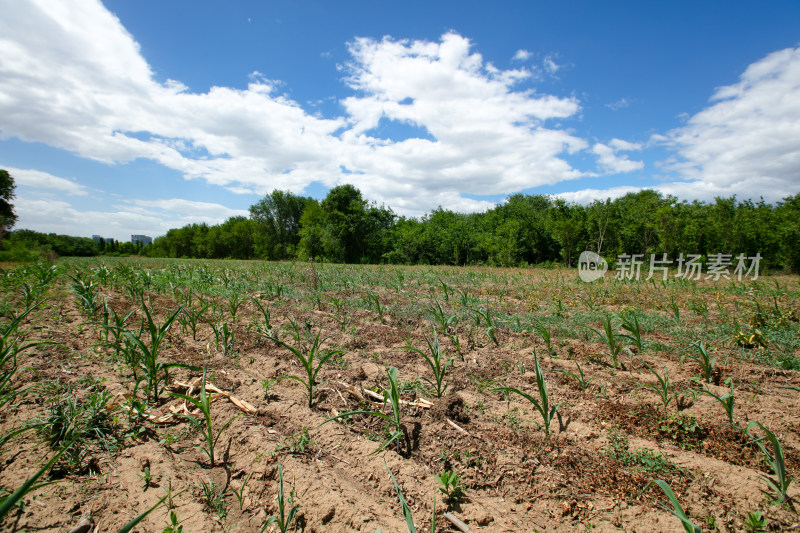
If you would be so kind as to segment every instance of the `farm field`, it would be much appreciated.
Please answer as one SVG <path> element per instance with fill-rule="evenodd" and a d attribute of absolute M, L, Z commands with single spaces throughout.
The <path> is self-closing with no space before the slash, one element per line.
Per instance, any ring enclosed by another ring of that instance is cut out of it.
<path fill-rule="evenodd" d="M 36 487 L 3 516 L 0 531 L 67 531 L 85 517 L 96 531 L 115 531 L 157 504 L 133 531 L 281 531 L 408 531 L 411 519 L 418 530 L 459 531 L 445 515 L 450 512 L 473 531 L 683 531 L 680 513 L 704 531 L 786 530 L 798 527 L 796 475 L 800 472 L 800 277 L 778 275 L 740 282 L 675 280 L 580 282 L 576 270 L 376 266 L 221 261 L 90 259 L 5 267 L 1 274 L 0 485 L 7 496 L 57 454 L 61 454 Z M 281 494 L 286 519 L 297 505 L 291 524 L 281 524 Z M 662 487 L 669 487 L 683 511 L 676 510 Z"/>

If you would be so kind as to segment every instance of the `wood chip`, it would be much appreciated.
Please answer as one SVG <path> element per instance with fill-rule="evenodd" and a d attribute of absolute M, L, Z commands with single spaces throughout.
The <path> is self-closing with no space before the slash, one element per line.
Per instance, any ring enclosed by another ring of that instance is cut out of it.
<path fill-rule="evenodd" d="M 450 512 L 448 512 L 443 515 L 448 521 L 450 521 L 453 526 L 463 533 L 471 533 L 471 531 L 467 525 Z"/>

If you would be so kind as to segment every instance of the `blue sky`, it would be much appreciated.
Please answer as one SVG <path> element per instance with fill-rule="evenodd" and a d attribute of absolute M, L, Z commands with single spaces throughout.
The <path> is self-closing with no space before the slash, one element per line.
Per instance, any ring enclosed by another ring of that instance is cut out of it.
<path fill-rule="evenodd" d="M 127 240 L 131 234 L 162 235 L 167 229 L 194 222 L 218 223 L 233 215 L 247 215 L 247 208 L 275 188 L 322 198 L 331 186 L 352 182 L 367 198 L 408 216 L 420 216 L 439 206 L 463 212 L 485 210 L 513 193 L 556 194 L 571 201 L 584 202 L 650 187 L 689 200 L 731 195 L 773 201 L 800 192 L 800 3 L 795 1 L 549 2 L 350 1 L 342 2 L 175 0 L 0 0 L 0 168 L 8 169 L 17 182 L 18 228 L 87 236 L 95 234 Z"/>

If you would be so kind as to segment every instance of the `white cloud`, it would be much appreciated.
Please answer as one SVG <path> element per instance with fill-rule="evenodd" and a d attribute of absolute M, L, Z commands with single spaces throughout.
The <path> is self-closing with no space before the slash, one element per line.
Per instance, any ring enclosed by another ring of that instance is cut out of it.
<path fill-rule="evenodd" d="M 328 119 L 307 113 L 299 104 L 276 92 L 280 83 L 254 71 L 246 90 L 215 86 L 205 93 L 194 93 L 178 81 L 157 82 L 137 43 L 121 24 L 98 0 L 73 0 L 69 2 L 30 0 L 5 9 L 0 21 L 0 136 L 44 143 L 110 164 L 147 157 L 192 179 L 200 179 L 239 192 L 265 193 L 277 188 L 300 192 L 313 181 L 328 186 L 349 181 L 360 188 L 368 198 L 394 206 L 401 213 L 419 215 L 441 204 L 446 208 L 481 209 L 485 204 L 464 199 L 460 193 L 502 194 L 584 176 L 561 157 L 588 148 L 588 142 L 548 122 L 573 117 L 580 111 L 579 101 L 516 88 L 520 81 L 533 79 L 527 69 L 500 70 L 484 61 L 465 37 L 449 32 L 437 42 L 358 39 L 348 45 L 353 59 L 343 68 L 354 95 L 341 101 L 348 115 Z M 378 138 L 374 130 L 381 119 L 419 126 L 430 135 L 397 142 Z"/>
<path fill-rule="evenodd" d="M 55 176 L 46 172 L 30 169 L 22 169 L 6 166 L 0 164 L 0 168 L 7 170 L 14 180 L 17 186 L 29 187 L 33 188 L 60 191 L 70 195 L 83 196 L 88 194 L 87 188 L 71 180 Z"/>
<path fill-rule="evenodd" d="M 627 155 L 621 155 L 617 152 L 624 151 L 637 151 L 642 149 L 642 145 L 636 143 L 632 143 L 614 138 L 608 145 L 601 143 L 597 143 L 592 147 L 592 151 L 597 157 L 599 167 L 607 174 L 612 174 L 632 172 L 644 168 L 644 163 L 641 161 L 631 161 Z"/>
<path fill-rule="evenodd" d="M 684 126 L 670 131 L 664 136 L 654 136 L 655 141 L 660 142 L 677 151 L 678 158 L 665 166 L 689 182 L 666 185 L 662 188 L 682 192 L 681 197 L 689 196 L 709 200 L 716 196 L 763 197 L 770 202 L 797 193 L 800 188 L 800 48 L 791 48 L 772 53 L 749 66 L 735 84 L 719 88 L 711 98 L 709 107 L 691 117 Z"/>
<path fill-rule="evenodd" d="M 204 202 L 192 201 L 183 199 L 173 198 L 174 199 L 150 200 L 133 200 L 132 203 L 137 206 L 155 208 L 173 213 L 192 216 L 203 217 L 210 217 L 216 220 L 222 221 L 228 218 L 236 216 L 249 216 L 248 210 L 236 210 L 228 208 L 220 204 Z"/>
<path fill-rule="evenodd" d="M 626 98 L 621 98 L 621 99 L 611 103 L 605 104 L 605 106 L 614 111 L 629 107 L 631 102 Z"/>
<path fill-rule="evenodd" d="M 595 200 L 604 200 L 608 198 L 615 199 L 630 193 L 634 193 L 642 190 L 642 187 L 630 186 L 622 186 L 606 189 L 598 189 L 592 188 L 569 192 L 558 193 L 553 196 L 563 199 L 568 202 L 586 205 Z"/>
<path fill-rule="evenodd" d="M 512 61 L 521 61 L 523 62 L 529 60 L 533 55 L 529 50 L 522 49 L 517 50 L 512 58 Z"/>
<path fill-rule="evenodd" d="M 543 59 L 542 64 L 545 71 L 551 75 L 554 75 L 562 68 L 561 65 L 557 64 L 550 54 Z"/>

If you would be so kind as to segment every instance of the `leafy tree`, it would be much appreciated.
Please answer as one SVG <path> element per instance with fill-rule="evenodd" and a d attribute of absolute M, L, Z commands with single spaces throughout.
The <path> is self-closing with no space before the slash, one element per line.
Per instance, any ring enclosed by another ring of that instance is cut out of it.
<path fill-rule="evenodd" d="M 0 242 L 4 238 L 5 234 L 12 228 L 16 221 L 17 217 L 13 210 L 13 206 L 12 201 L 15 197 L 14 193 L 15 185 L 13 177 L 5 169 L 0 169 Z"/>
<path fill-rule="evenodd" d="M 288 191 L 275 190 L 250 208 L 250 217 L 259 223 L 258 249 L 261 255 L 269 259 L 287 259 L 295 256 L 297 246 L 300 240 L 301 219 L 307 204 L 310 198 L 295 195 Z"/>

